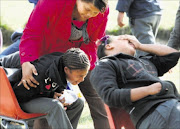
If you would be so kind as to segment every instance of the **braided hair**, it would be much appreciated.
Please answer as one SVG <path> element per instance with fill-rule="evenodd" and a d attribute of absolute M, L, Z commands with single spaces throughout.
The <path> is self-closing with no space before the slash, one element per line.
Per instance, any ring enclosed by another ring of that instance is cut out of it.
<path fill-rule="evenodd" d="M 89 69 L 90 65 L 90 62 L 87 55 L 86 55 L 84 51 L 83 51 L 79 48 L 71 48 L 70 50 L 69 48 L 63 56 L 63 62 L 65 66 L 72 70 L 85 69 Z"/>

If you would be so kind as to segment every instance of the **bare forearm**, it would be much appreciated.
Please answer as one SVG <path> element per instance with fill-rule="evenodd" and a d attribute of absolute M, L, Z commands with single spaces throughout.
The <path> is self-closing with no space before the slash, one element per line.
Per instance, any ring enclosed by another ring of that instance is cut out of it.
<path fill-rule="evenodd" d="M 133 102 L 141 99 L 149 95 L 148 90 L 147 92 L 147 87 L 139 87 L 141 88 L 136 88 L 131 90 L 131 101 Z"/>
<path fill-rule="evenodd" d="M 141 44 L 138 49 L 149 53 L 155 54 L 159 56 L 161 56 L 169 54 L 174 52 L 178 52 L 176 49 L 169 47 L 165 45 L 157 44 Z"/>
<path fill-rule="evenodd" d="M 134 102 L 143 98 L 149 95 L 154 95 L 160 92 L 160 91 L 162 87 L 160 83 L 158 82 L 159 83 L 150 84 L 152 85 L 137 88 L 131 89 L 131 101 Z"/>

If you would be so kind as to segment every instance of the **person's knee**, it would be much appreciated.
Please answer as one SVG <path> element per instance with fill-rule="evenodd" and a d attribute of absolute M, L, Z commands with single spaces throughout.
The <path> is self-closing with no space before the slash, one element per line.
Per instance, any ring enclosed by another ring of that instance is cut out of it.
<path fill-rule="evenodd" d="M 63 104 L 57 100 L 55 99 L 54 99 L 51 104 L 48 105 L 51 105 L 52 109 L 51 107 L 51 110 L 57 109 L 62 110 L 63 108 Z"/>
<path fill-rule="evenodd" d="M 78 98 L 77 101 L 79 105 L 79 106 L 83 108 L 84 106 L 84 101 L 80 98 Z"/>
<path fill-rule="evenodd" d="M 74 107 L 78 107 L 78 109 L 83 109 L 84 107 L 84 101 L 80 98 L 79 98 L 71 105 Z"/>

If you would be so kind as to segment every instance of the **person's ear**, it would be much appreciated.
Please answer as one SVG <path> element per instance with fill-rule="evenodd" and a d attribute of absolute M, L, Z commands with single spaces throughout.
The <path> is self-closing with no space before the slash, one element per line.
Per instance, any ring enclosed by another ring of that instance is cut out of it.
<path fill-rule="evenodd" d="M 67 74 L 70 70 L 69 68 L 65 66 L 64 68 L 64 72 Z"/>
<path fill-rule="evenodd" d="M 105 49 L 110 50 L 114 48 L 115 47 L 111 44 L 107 44 L 105 47 Z"/>

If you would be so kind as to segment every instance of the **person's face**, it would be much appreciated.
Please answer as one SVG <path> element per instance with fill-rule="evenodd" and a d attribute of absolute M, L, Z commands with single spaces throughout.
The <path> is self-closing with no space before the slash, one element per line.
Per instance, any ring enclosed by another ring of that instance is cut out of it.
<path fill-rule="evenodd" d="M 100 10 L 93 5 L 93 3 L 88 2 L 88 3 L 84 1 L 80 0 L 77 0 L 76 4 L 77 8 L 77 13 L 78 11 L 79 16 L 78 20 L 81 21 L 85 21 L 90 18 L 93 17 L 95 17 L 99 14 Z"/>
<path fill-rule="evenodd" d="M 122 53 L 134 56 L 134 55 L 136 51 L 134 44 L 130 42 L 127 40 L 123 40 L 119 39 L 116 37 L 114 37 L 112 41 L 111 40 L 110 44 L 107 44 L 106 47 L 107 50 L 113 50 L 113 54 L 112 52 L 113 56 L 115 54 Z"/>
<path fill-rule="evenodd" d="M 78 85 L 79 83 L 84 81 L 84 79 L 86 76 L 89 70 L 89 69 L 71 70 L 67 67 L 65 67 L 64 70 L 66 74 L 66 78 L 70 83 L 74 85 Z"/>

